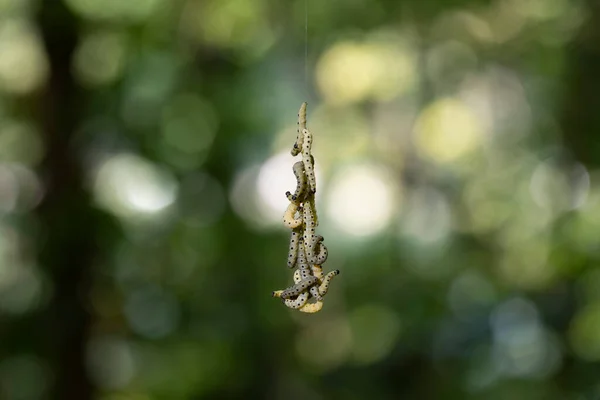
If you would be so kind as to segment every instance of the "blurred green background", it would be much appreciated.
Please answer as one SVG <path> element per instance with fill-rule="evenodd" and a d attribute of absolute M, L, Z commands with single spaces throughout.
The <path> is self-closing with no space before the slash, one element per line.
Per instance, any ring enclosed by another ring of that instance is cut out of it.
<path fill-rule="evenodd" d="M 600 2 L 559 0 L 326 0 L 0 0 L 0 399 L 121 400 L 251 398 L 288 399 L 600 399 L 600 136 Z M 318 186 L 319 232 L 330 250 L 326 270 L 339 269 L 321 312 L 310 316 L 288 309 L 269 295 L 293 282 L 285 263 L 289 234 L 280 222 L 287 203 L 284 192 L 295 187 L 290 150 L 296 134 L 296 115 L 302 101 L 308 101 L 308 124 L 313 132 Z"/>

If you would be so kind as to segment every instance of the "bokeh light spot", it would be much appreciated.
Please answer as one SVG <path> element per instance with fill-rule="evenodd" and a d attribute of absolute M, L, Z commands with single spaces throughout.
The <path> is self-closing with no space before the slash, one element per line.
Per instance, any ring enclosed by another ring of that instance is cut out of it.
<path fill-rule="evenodd" d="M 355 165 L 347 167 L 338 172 L 332 181 L 327 196 L 327 214 L 342 231 L 348 234 L 359 237 L 376 234 L 386 227 L 394 214 L 399 211 L 400 203 L 399 189 L 392 180 L 388 171 L 378 166 L 365 164 L 366 165 Z"/>
<path fill-rule="evenodd" d="M 435 101 L 424 109 L 419 116 L 415 127 L 416 143 L 420 151 L 426 156 L 438 162 L 451 162 L 473 151 L 481 143 L 483 132 L 480 123 L 472 110 L 459 100 L 448 98 Z"/>
<path fill-rule="evenodd" d="M 33 27 L 23 20 L 6 19 L 0 26 L 0 61 L 0 89 L 10 93 L 19 94 L 27 94 L 39 88 L 45 82 L 48 72 L 48 67 L 43 48 L 39 38 Z"/>
<path fill-rule="evenodd" d="M 112 212 L 121 216 L 133 216 L 137 214 L 151 214 L 162 210 L 174 202 L 177 189 L 177 185 L 174 179 L 164 170 L 142 158 L 132 154 L 119 154 L 107 158 L 98 168 L 96 173 L 94 191 L 98 202 Z"/>
<path fill-rule="evenodd" d="M 94 86 L 105 85 L 113 82 L 120 77 L 125 66 L 127 48 L 124 36 L 116 32 L 107 31 L 105 32 L 95 32 L 84 37 L 76 50 L 73 60 L 73 68 L 76 76 L 80 82 L 87 86 Z"/>

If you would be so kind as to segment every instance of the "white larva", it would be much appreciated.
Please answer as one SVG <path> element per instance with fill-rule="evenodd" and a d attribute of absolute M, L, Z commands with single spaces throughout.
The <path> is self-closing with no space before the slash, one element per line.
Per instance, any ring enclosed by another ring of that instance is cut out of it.
<path fill-rule="evenodd" d="M 311 275 L 310 265 L 307 261 L 305 250 L 305 246 L 303 240 L 300 240 L 297 261 L 298 269 L 301 279 L 304 279 Z"/>
<path fill-rule="evenodd" d="M 309 292 L 313 298 L 314 297 L 317 301 L 322 301 L 323 299 L 319 292 L 319 288 L 316 286 L 312 286 L 311 288 L 310 286 Z"/>
<path fill-rule="evenodd" d="M 286 299 L 284 300 L 284 304 L 288 307 L 292 309 L 299 309 L 304 306 L 305 306 L 308 300 L 309 296 L 308 292 L 304 292 L 296 297 L 295 299 Z"/>
<path fill-rule="evenodd" d="M 297 296 L 304 292 L 308 291 L 310 287 L 318 283 L 319 282 L 317 278 L 313 276 L 310 276 L 301 280 L 297 283 L 292 286 L 285 289 L 280 293 L 279 297 L 286 299 Z"/>
<path fill-rule="evenodd" d="M 320 265 L 326 262 L 328 255 L 328 251 L 326 246 L 321 242 L 325 239 L 320 235 L 316 235 L 316 239 L 313 243 L 313 248 L 307 251 L 307 257 L 309 253 L 311 255 L 308 259 L 309 263 L 316 264 Z"/>
<path fill-rule="evenodd" d="M 308 197 L 306 200 L 310 205 L 313 215 L 315 227 L 318 227 L 319 225 L 318 215 L 316 206 L 315 201 L 315 195 L 313 194 L 312 196 L 308 196 Z"/>
<path fill-rule="evenodd" d="M 314 159 L 311 159 L 312 133 L 306 128 L 302 130 L 303 136 L 302 155 L 304 166 L 308 181 L 310 190 L 314 194 L 316 191 L 316 181 L 314 171 L 314 164 L 313 166 Z"/>
<path fill-rule="evenodd" d="M 315 234 L 315 230 L 314 211 L 312 208 L 310 201 L 305 201 L 304 206 L 303 218 L 304 226 L 303 238 L 306 254 L 306 255 L 309 260 L 314 259 L 313 250 L 315 247 L 317 237 Z"/>
<path fill-rule="evenodd" d="M 303 161 L 299 161 L 294 164 L 293 168 L 293 172 L 296 177 L 297 183 L 296 189 L 293 196 L 290 191 L 286 191 L 286 196 L 290 202 L 298 203 L 303 202 L 307 187 L 306 176 Z"/>
<path fill-rule="evenodd" d="M 274 297 L 281 298 L 283 293 L 285 297 L 288 297 L 287 294 L 284 294 L 284 291 L 288 290 L 291 288 L 287 288 L 284 290 L 277 290 L 272 292 L 272 296 Z M 296 284 L 300 282 L 302 278 L 301 277 L 300 270 L 298 269 L 294 271 L 293 278 L 295 284 Z M 316 287 L 318 286 L 314 286 L 312 287 Z"/>
<path fill-rule="evenodd" d="M 287 267 L 291 269 L 295 266 L 297 261 L 298 255 L 299 243 L 303 241 L 302 236 L 302 228 L 296 228 L 292 230 L 290 241 L 289 250 L 287 262 Z"/>
<path fill-rule="evenodd" d="M 284 224 L 290 228 L 293 229 L 297 228 L 302 225 L 303 220 L 302 215 L 302 211 L 300 217 L 296 219 L 295 216 L 296 212 L 299 211 L 299 204 L 292 202 L 288 206 L 284 214 L 283 219 Z"/>
<path fill-rule="evenodd" d="M 303 130 L 306 129 L 306 113 L 307 103 L 303 102 L 301 106 L 298 114 L 297 133 L 297 138 L 295 142 L 291 151 L 291 155 L 294 156 L 298 155 L 302 151 L 303 147 Z"/>
<path fill-rule="evenodd" d="M 321 296 L 325 296 L 327 294 L 331 280 L 336 276 L 339 275 L 340 271 L 339 270 L 336 270 L 329 272 L 322 281 L 321 285 L 319 287 L 319 292 Z"/>

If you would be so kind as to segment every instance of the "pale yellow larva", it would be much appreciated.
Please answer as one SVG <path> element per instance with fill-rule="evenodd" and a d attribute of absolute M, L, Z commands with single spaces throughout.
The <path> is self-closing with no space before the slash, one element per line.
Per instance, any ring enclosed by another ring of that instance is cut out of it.
<path fill-rule="evenodd" d="M 311 270 L 312 274 L 313 275 L 320 281 L 324 280 L 323 279 L 323 273 L 321 265 L 317 264 L 315 264 L 311 266 Z"/>
<path fill-rule="evenodd" d="M 316 182 L 313 163 L 315 159 L 311 159 L 312 133 L 307 129 L 303 129 L 302 131 L 304 139 L 303 138 L 302 153 L 302 160 L 304 164 L 305 172 L 307 176 L 309 187 L 311 192 L 314 193 L 316 192 Z"/>
<path fill-rule="evenodd" d="M 321 296 L 325 296 L 327 294 L 331 280 L 336 276 L 339 275 L 340 271 L 339 270 L 336 270 L 332 271 L 327 274 L 326 275 L 322 281 L 321 285 L 319 287 L 319 292 Z"/>
<path fill-rule="evenodd" d="M 284 214 L 283 219 L 284 224 L 288 227 L 292 229 L 297 228 L 302 225 L 303 220 L 302 215 L 298 218 L 295 218 L 295 214 L 299 209 L 299 204 L 292 202 L 288 206 Z"/>
<path fill-rule="evenodd" d="M 315 313 L 319 312 L 322 308 L 323 306 L 323 302 L 321 301 L 317 301 L 313 303 L 307 303 L 303 306 L 298 309 L 300 312 L 309 313 Z"/>
<path fill-rule="evenodd" d="M 291 151 L 291 155 L 294 156 L 298 155 L 302 151 L 303 147 L 303 131 L 306 127 L 306 113 L 307 103 L 303 102 L 301 106 L 298 114 L 297 131 L 297 138 L 295 142 Z"/>
<path fill-rule="evenodd" d="M 295 176 L 297 181 L 297 185 L 294 194 L 289 191 L 286 192 L 286 196 L 290 202 L 299 203 L 303 201 L 306 193 L 307 193 L 307 182 L 303 161 L 299 161 L 294 164 L 293 168 L 293 172 Z"/>

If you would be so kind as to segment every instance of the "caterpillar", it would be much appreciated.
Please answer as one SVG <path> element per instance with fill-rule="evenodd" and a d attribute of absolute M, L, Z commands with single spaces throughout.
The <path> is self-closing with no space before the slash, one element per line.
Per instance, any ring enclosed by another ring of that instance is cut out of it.
<path fill-rule="evenodd" d="M 296 212 L 299 211 L 299 204 L 293 202 L 289 204 L 289 205 L 283 216 L 283 221 L 289 228 L 294 229 L 302 225 L 303 220 L 302 216 L 297 219 L 295 217 Z M 301 211 L 301 215 L 303 214 Z"/>
<path fill-rule="evenodd" d="M 299 273 L 300 279 L 304 279 L 311 275 L 310 267 L 308 263 L 306 258 L 305 247 L 303 240 L 300 240 L 297 260 L 298 268 L 297 272 Z"/>
<path fill-rule="evenodd" d="M 322 309 L 323 305 L 323 301 L 316 301 L 318 302 L 311 303 L 307 303 L 303 306 L 298 309 L 300 312 L 309 313 L 314 313 L 318 312 Z"/>
<path fill-rule="evenodd" d="M 288 307 L 294 309 L 299 309 L 304 306 L 305 306 L 308 300 L 309 296 L 308 292 L 304 292 L 299 295 L 294 299 L 286 299 L 284 300 L 284 304 Z"/>
<path fill-rule="evenodd" d="M 339 275 L 340 271 L 339 270 L 335 270 L 330 272 L 329 272 L 322 281 L 321 285 L 319 287 L 319 292 L 321 296 L 325 296 L 327 294 L 329 287 L 330 282 L 335 276 Z"/>
<path fill-rule="evenodd" d="M 306 254 L 306 255 L 309 260 L 314 259 L 313 253 L 317 237 L 316 238 L 315 231 L 314 210 L 310 201 L 306 200 L 304 204 L 304 208 L 303 217 L 304 227 L 303 238 Z"/>
<path fill-rule="evenodd" d="M 313 193 L 313 195 L 308 197 L 306 200 L 310 205 L 310 207 L 311 207 L 314 219 L 315 227 L 319 227 L 319 223 L 317 211 L 315 201 L 315 197 Z"/>
<path fill-rule="evenodd" d="M 291 151 L 291 156 L 295 156 L 299 154 L 303 147 L 303 138 L 304 140 L 303 130 L 306 129 L 306 113 L 307 103 L 303 102 L 301 106 L 298 114 L 297 131 L 297 138 L 295 142 Z"/>
<path fill-rule="evenodd" d="M 301 242 L 302 230 L 301 228 L 294 228 L 291 233 L 289 250 L 287 262 L 287 267 L 291 269 L 296 265 L 297 260 L 298 256 L 299 242 Z"/>
<path fill-rule="evenodd" d="M 304 128 L 302 131 L 303 135 L 302 153 L 303 161 L 309 185 L 311 192 L 314 193 L 316 192 L 316 181 L 314 171 L 314 165 L 310 162 L 315 160 L 311 158 L 312 134 L 308 129 Z"/>
<path fill-rule="evenodd" d="M 311 286 L 309 290 L 310 295 L 316 299 L 318 301 L 322 301 L 323 299 L 319 291 L 319 288 L 316 286 Z"/>
<path fill-rule="evenodd" d="M 300 271 L 298 270 L 296 270 L 293 275 L 293 279 L 295 284 L 299 283 L 301 280 Z M 274 297 L 281 298 L 284 291 L 285 290 L 277 290 L 272 292 L 272 296 Z M 284 289 L 286 290 L 290 289 L 288 288 L 289 289 Z"/>
<path fill-rule="evenodd" d="M 302 161 L 299 161 L 294 164 L 293 168 L 293 172 L 296 177 L 297 182 L 297 186 L 293 196 L 290 191 L 286 191 L 286 196 L 290 202 L 298 203 L 302 201 L 306 190 L 306 177 L 304 165 Z"/>
<path fill-rule="evenodd" d="M 289 299 L 289 298 L 297 296 L 306 291 L 312 286 L 319 282 L 317 278 L 313 276 L 310 276 L 304 279 L 303 279 L 291 286 L 285 289 L 280 293 L 278 297 L 285 299 Z"/>
<path fill-rule="evenodd" d="M 315 240 L 312 244 L 313 248 L 308 251 L 307 254 L 309 263 L 321 265 L 327 260 L 328 255 L 328 251 L 326 246 L 320 242 L 324 240 L 323 236 L 317 235 Z M 320 250 L 317 252 L 317 248 Z"/>

